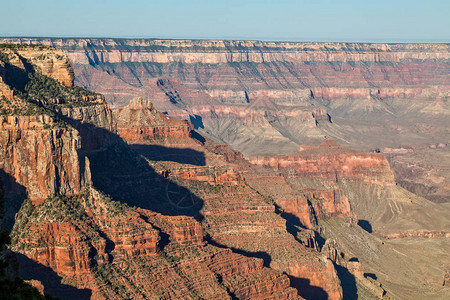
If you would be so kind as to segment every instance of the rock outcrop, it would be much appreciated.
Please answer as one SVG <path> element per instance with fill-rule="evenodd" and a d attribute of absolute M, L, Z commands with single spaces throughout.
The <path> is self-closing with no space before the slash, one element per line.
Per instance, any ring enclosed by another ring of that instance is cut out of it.
<path fill-rule="evenodd" d="M 142 98 L 134 98 L 127 107 L 121 109 L 116 113 L 117 125 L 117 133 L 131 143 L 141 143 L 147 140 L 174 138 L 188 138 L 191 130 L 193 129 L 192 124 L 185 120 L 179 120 L 171 118 L 155 110 L 149 100 Z"/>
<path fill-rule="evenodd" d="M 36 68 L 44 75 L 54 79 L 69 87 L 73 87 L 74 81 L 74 73 L 69 60 L 67 54 L 64 50 L 54 48 L 40 45 L 38 46 L 26 46 L 17 45 L 13 46 L 2 46 L 3 57 L 7 59 L 7 61 L 20 68 L 25 68 L 22 59 L 26 59 L 27 63 L 31 64 Z"/>
<path fill-rule="evenodd" d="M 80 192 L 81 188 L 79 163 L 77 150 L 81 147 L 80 137 L 76 131 L 56 125 L 51 117 L 44 115 L 38 116 L 0 116 L 0 138 L 1 142 L 0 157 L 1 157 L 0 168 L 12 176 L 17 183 L 27 187 L 29 198 L 36 204 L 42 203 L 44 199 L 57 193 L 72 195 Z M 12 186 L 12 182 L 5 182 L 8 187 Z"/>
<path fill-rule="evenodd" d="M 382 44 L 360 43 L 302 43 L 247 41 L 203 41 L 181 40 L 29 38 L 3 38 L 0 42 L 7 43 L 51 45 L 66 50 L 74 69 L 76 84 L 106 95 L 106 100 L 116 108 L 126 106 L 132 98 L 142 96 L 151 99 L 156 108 L 172 116 L 191 119 L 197 129 L 247 155 L 266 154 L 286 154 L 294 152 L 303 144 L 318 144 L 329 138 L 358 151 L 369 151 L 386 148 L 448 143 L 449 109 L 446 100 L 449 94 L 448 66 L 449 44 Z M 430 161 L 446 162 L 444 168 L 448 168 L 448 158 L 437 149 L 422 155 L 408 154 L 399 160 L 390 160 L 397 166 L 394 170 L 399 184 L 410 191 L 437 202 L 448 202 L 448 181 L 444 174 L 433 174 L 432 180 L 424 175 Z M 43 73 L 68 83 L 70 77 L 50 68 L 62 70 L 66 60 L 57 58 L 58 50 L 48 50 L 52 57 L 43 57 L 37 62 Z M 36 53 L 40 46 L 36 46 L 20 55 L 34 59 L 39 57 Z M 0 89 L 6 97 L 11 97 L 10 91 L 0 81 Z M 408 165 L 419 166 L 410 171 Z"/>
<path fill-rule="evenodd" d="M 328 182 L 337 182 L 342 179 L 357 180 L 383 185 L 395 185 L 395 179 L 387 161 L 383 154 L 378 154 L 360 153 L 345 148 L 330 140 L 328 140 L 318 146 L 301 146 L 299 152 L 290 155 L 270 157 L 270 156 L 254 156 L 247 158 L 251 163 L 259 165 L 268 166 L 277 169 L 287 169 L 290 175 L 305 177 L 316 177 Z"/>

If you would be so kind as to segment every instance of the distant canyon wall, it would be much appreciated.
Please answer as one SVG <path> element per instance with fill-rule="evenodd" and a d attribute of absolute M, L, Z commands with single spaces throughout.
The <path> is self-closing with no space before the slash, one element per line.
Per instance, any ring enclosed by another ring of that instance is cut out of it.
<path fill-rule="evenodd" d="M 150 79 L 162 77 L 176 78 L 188 87 L 207 91 L 211 95 L 217 95 L 226 99 L 232 91 L 311 89 L 314 97 L 332 98 L 353 97 L 384 97 L 404 95 L 408 97 L 412 94 L 421 94 L 437 86 L 446 86 L 448 91 L 448 63 L 450 59 L 450 44 L 402 44 L 314 43 L 239 41 L 178 40 L 122 39 L 2 38 L 0 43 L 45 44 L 66 50 L 75 70 L 76 82 L 96 91 L 106 94 L 107 99 L 119 106 L 123 106 L 135 96 L 144 96 Z M 101 80 L 92 76 L 99 71 L 106 73 Z M 115 82 L 121 81 L 121 85 L 110 86 Z M 241 101 L 245 100 L 245 95 L 241 95 Z"/>

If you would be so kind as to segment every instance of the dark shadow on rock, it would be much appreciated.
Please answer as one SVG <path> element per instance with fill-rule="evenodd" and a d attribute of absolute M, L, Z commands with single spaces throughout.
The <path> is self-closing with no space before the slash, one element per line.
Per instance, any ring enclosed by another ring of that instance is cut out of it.
<path fill-rule="evenodd" d="M 6 62 L 5 67 L 5 76 L 4 80 L 6 84 L 24 93 L 26 85 L 30 82 L 29 73 L 35 72 L 33 67 L 23 58 L 19 57 L 21 61 L 25 68 L 25 70 L 22 69 Z"/>
<path fill-rule="evenodd" d="M 320 287 L 312 286 L 310 284 L 310 280 L 289 275 L 290 282 L 290 286 L 297 290 L 298 295 L 306 299 L 328 299 L 328 293 Z M 298 234 L 304 227 L 299 218 L 293 214 L 285 212 L 274 202 L 275 208 L 275 212 L 279 215 L 286 220 L 286 230 L 300 243 L 304 243 L 297 238 Z M 321 250 L 326 240 L 315 231 L 314 230 L 315 235 L 314 238 L 317 243 L 317 245 Z"/>
<path fill-rule="evenodd" d="M 150 222 L 148 217 L 144 215 L 140 215 L 141 218 L 146 222 L 152 225 L 152 227 L 158 230 L 160 239 L 158 243 L 158 248 L 159 246 L 160 251 L 163 251 L 166 245 L 167 246 L 170 242 L 170 235 L 165 232 L 159 227 L 155 225 L 156 224 Z"/>
<path fill-rule="evenodd" d="M 305 228 L 298 217 L 291 213 L 284 212 L 275 202 L 274 204 L 275 208 L 275 212 L 281 216 L 282 218 L 286 220 L 286 229 L 298 242 L 302 243 L 303 242 L 299 240 L 297 236 L 298 234 L 301 230 L 300 228 Z M 325 243 L 325 239 L 318 233 L 315 230 L 314 233 L 315 233 L 314 238 L 320 251 Z"/>
<path fill-rule="evenodd" d="M 364 273 L 364 277 L 367 278 L 371 278 L 375 280 L 377 280 L 377 275 L 373 273 Z"/>
<path fill-rule="evenodd" d="M 210 244 L 217 247 L 221 248 L 230 249 L 235 253 L 240 254 L 247 257 L 258 258 L 263 260 L 263 264 L 264 266 L 269 268 L 270 267 L 271 259 L 272 261 L 271 256 L 267 253 L 263 251 L 257 251 L 253 252 L 227 246 L 219 243 L 213 240 L 209 234 L 205 234 L 205 240 Z"/>
<path fill-rule="evenodd" d="M 326 239 L 324 239 L 321 235 L 316 232 L 315 237 L 315 239 L 317 243 L 319 250 L 320 251 L 321 251 L 326 241 Z"/>
<path fill-rule="evenodd" d="M 190 115 L 189 118 L 190 118 L 190 122 L 193 124 L 195 130 L 199 128 L 204 129 L 204 125 L 202 119 L 202 117 L 198 115 Z"/>
<path fill-rule="evenodd" d="M 280 216 L 284 219 L 289 223 L 293 225 L 302 227 L 304 228 L 303 224 L 301 223 L 299 218 L 295 215 L 294 214 L 282 211 L 280 212 Z"/>
<path fill-rule="evenodd" d="M 286 220 L 287 224 L 288 222 L 291 227 L 293 225 L 305 228 L 298 217 L 295 215 L 291 213 L 285 212 L 277 203 L 273 203 L 275 207 L 275 213 L 279 214 L 282 218 Z"/>
<path fill-rule="evenodd" d="M 205 166 L 206 163 L 204 153 L 188 148 L 172 148 L 159 145 L 146 144 L 134 144 L 130 146 L 131 148 L 148 159 L 154 161 L 171 161 L 180 163 L 185 164 L 189 164 L 199 166 Z"/>
<path fill-rule="evenodd" d="M 194 130 L 191 130 L 190 133 L 190 137 L 198 141 L 202 144 L 204 144 L 206 140 L 204 137 Z"/>
<path fill-rule="evenodd" d="M 170 179 L 170 172 L 158 173 L 149 164 L 138 152 L 134 150 L 117 134 L 89 123 L 85 123 L 63 116 L 59 116 L 62 120 L 68 123 L 79 131 L 81 136 L 81 147 L 79 151 L 80 167 L 84 166 L 85 157 L 89 158 L 89 167 L 93 186 L 100 191 L 111 196 L 113 200 L 120 201 L 129 205 L 146 209 L 166 215 L 184 215 L 191 216 L 201 221 L 204 217 L 199 213 L 203 206 L 203 200 L 178 183 Z M 153 145 L 139 145 L 137 151 L 150 152 L 155 151 L 161 153 L 165 151 L 171 155 L 185 157 L 190 156 L 183 154 L 184 149 L 176 149 Z M 204 154 L 190 149 L 189 154 L 193 154 L 199 164 L 204 163 Z M 84 174 L 85 169 L 80 169 L 80 174 Z"/>
<path fill-rule="evenodd" d="M 15 221 L 15 215 L 20 209 L 24 200 L 27 198 L 26 189 L 25 187 L 18 183 L 14 177 L 7 173 L 2 169 L 0 169 L 0 183 L 4 192 L 3 202 L 0 205 L 3 205 L 4 211 L 1 227 L 9 231 L 11 231 Z"/>
<path fill-rule="evenodd" d="M 61 283 L 62 278 L 50 268 L 38 263 L 19 253 L 15 253 L 19 264 L 19 276 L 25 280 L 32 280 L 32 279 L 40 281 L 44 286 L 44 291 L 53 297 L 57 297 L 61 299 L 72 299 L 76 300 L 83 299 L 90 299 L 92 295 L 92 291 L 88 289 L 81 289 Z"/>
<path fill-rule="evenodd" d="M 365 220 L 358 220 L 357 225 L 358 225 L 363 229 L 369 233 L 372 233 L 372 227 L 369 221 Z"/>
<path fill-rule="evenodd" d="M 358 299 L 357 291 L 356 282 L 354 275 L 351 274 L 346 268 L 336 264 L 334 264 L 338 276 L 341 282 L 341 284 L 343 292 L 343 299 L 349 300 Z"/>
<path fill-rule="evenodd" d="M 288 275 L 289 278 L 291 283 L 291 287 L 293 287 L 297 289 L 298 293 L 298 295 L 308 300 L 312 299 L 317 300 L 324 300 L 328 299 L 328 294 L 326 291 L 319 287 L 313 286 L 310 285 L 310 280 L 296 277 Z M 344 299 L 346 299 L 345 296 Z"/>

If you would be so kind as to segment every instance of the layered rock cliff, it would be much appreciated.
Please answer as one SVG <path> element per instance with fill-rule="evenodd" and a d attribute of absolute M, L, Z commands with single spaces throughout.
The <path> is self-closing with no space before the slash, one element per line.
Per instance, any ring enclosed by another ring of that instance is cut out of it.
<path fill-rule="evenodd" d="M 262 258 L 266 266 L 286 272 L 291 278 L 291 286 L 297 288 L 301 296 L 322 298 L 339 299 L 342 292 L 339 286 L 339 281 L 332 264 L 319 254 L 309 250 L 286 231 L 286 221 L 276 214 L 273 204 L 253 190 L 244 179 L 244 174 L 251 171 L 242 157 L 231 155 L 232 151 L 200 136 L 193 131 L 188 135 L 182 135 L 186 127 L 185 123 L 169 118 L 165 115 L 157 112 L 151 104 L 139 98 L 131 101 L 130 105 L 114 112 L 119 128 L 125 128 L 118 131 L 134 149 L 150 160 L 156 171 L 192 191 L 195 195 L 190 195 L 169 184 L 166 191 L 168 203 L 174 208 L 187 210 L 198 207 L 198 212 L 193 214 L 200 214 L 201 222 L 206 233 L 208 243 L 222 247 L 231 247 L 234 251 L 253 257 Z M 129 122 L 131 115 L 133 120 L 140 120 L 140 129 L 137 133 L 139 137 L 127 133 L 135 126 L 134 122 Z M 158 129 L 163 122 L 171 131 L 164 131 L 164 135 L 148 135 Z M 196 155 L 203 160 L 188 161 L 184 156 Z M 272 244 L 280 245 L 273 248 Z M 200 201 L 202 206 L 196 206 Z"/>
<path fill-rule="evenodd" d="M 355 250 L 347 247 L 342 252 L 337 246 L 329 247 L 319 238 L 323 234 L 330 236 L 342 232 L 342 229 L 329 228 L 326 222 L 342 219 L 341 227 L 356 231 L 349 238 L 355 242 L 363 238 L 365 230 L 375 231 L 390 239 L 392 232 L 400 233 L 406 227 L 417 233 L 421 232 L 419 228 L 448 228 L 447 214 L 428 201 L 414 197 L 395 185 L 394 176 L 383 154 L 358 152 L 343 147 L 332 141 L 328 141 L 319 146 L 303 146 L 293 155 L 248 157 L 248 161 L 257 165 L 251 165 L 234 152 L 192 132 L 189 136 L 180 137 L 184 122 L 178 122 L 179 130 L 173 127 L 172 134 L 152 137 L 146 133 L 152 130 L 140 130 L 138 136 L 127 139 L 134 149 L 143 155 L 159 173 L 191 191 L 193 195 L 168 184 L 165 201 L 171 206 L 190 212 L 200 220 L 206 233 L 208 242 L 222 247 L 227 246 L 239 253 L 262 258 L 265 264 L 288 274 L 292 286 L 297 288 L 301 296 L 308 298 L 337 297 L 378 297 L 399 293 L 395 280 L 384 278 L 382 284 L 376 280 L 376 276 L 366 272 L 364 265 L 355 258 Z M 144 103 L 141 99 L 137 99 L 128 107 L 114 111 L 118 123 L 127 126 L 131 108 L 134 116 L 140 116 L 147 129 L 166 120 L 167 116 L 158 113 L 151 104 L 135 106 L 135 102 Z M 395 273 L 387 264 L 390 260 L 377 260 L 377 264 L 383 265 L 383 272 Z M 397 249 L 389 246 L 382 255 L 397 255 Z M 376 236 L 369 238 L 371 248 L 373 243 L 385 244 Z M 344 289 L 336 289 L 337 275 Z M 222 173 L 232 175 L 219 180 Z M 414 277 L 419 274 L 414 268 Z M 374 228 L 367 228 L 366 223 Z M 286 235 L 286 228 L 291 235 Z"/>
<path fill-rule="evenodd" d="M 188 138 L 193 127 L 191 123 L 185 120 L 179 120 L 171 118 L 155 110 L 149 100 L 141 98 L 137 98 L 132 100 L 128 106 L 119 110 L 117 120 L 117 133 L 124 138 L 130 143 L 143 143 L 147 140 L 174 138 Z"/>
<path fill-rule="evenodd" d="M 81 189 L 79 164 L 77 151 L 80 147 L 80 138 L 77 132 L 68 128 L 55 126 L 54 121 L 46 115 L 38 116 L 0 116 L 1 148 L 0 153 L 2 160 L 0 167 L 5 172 L 11 175 L 18 184 L 27 186 L 28 196 L 33 203 L 38 204 L 48 197 L 57 193 L 63 193 L 69 195 L 79 193 Z"/>
<path fill-rule="evenodd" d="M 254 164 L 268 166 L 277 169 L 288 169 L 289 174 L 301 177 L 317 177 L 321 178 L 323 182 L 337 182 L 342 179 L 358 180 L 383 185 L 395 185 L 394 175 L 390 169 L 387 161 L 383 154 L 365 153 L 359 153 L 343 147 L 330 139 L 318 146 L 304 146 L 300 147 L 299 152 L 283 156 L 256 156 L 248 157 L 248 161 Z"/>
<path fill-rule="evenodd" d="M 63 120 L 67 117 L 75 117 L 76 111 L 85 110 L 79 122 L 85 122 L 82 118 L 103 121 L 99 115 L 109 112 L 101 96 L 73 87 L 73 72 L 63 51 L 47 47 L 31 47 L 13 46 L 1 48 L 3 68 L 2 80 L 10 92 L 2 95 L 0 120 L 1 144 L 1 159 L 0 167 L 3 171 L 5 184 L 9 188 L 6 195 L 7 209 L 5 219 L 9 227 L 14 213 L 20 206 L 15 198 L 24 196 L 24 186 L 29 199 L 36 205 L 41 203 L 47 198 L 56 194 L 74 195 L 81 192 L 83 170 L 79 166 L 79 152 L 82 148 L 80 132 Z M 78 107 L 72 113 L 67 113 L 74 105 Z"/>
<path fill-rule="evenodd" d="M 343 147 L 330 139 L 317 146 L 301 146 L 299 151 L 288 155 L 268 156 L 251 156 L 246 159 L 253 164 L 272 168 L 281 173 L 294 190 L 301 192 L 310 203 L 311 210 L 315 212 L 316 218 L 336 216 L 347 218 L 356 222 L 355 217 L 370 225 L 370 232 L 375 231 L 388 238 L 405 236 L 446 236 L 450 225 L 447 220 L 448 212 L 445 208 L 412 194 L 397 186 L 395 180 L 394 175 L 385 156 L 380 153 L 362 153 Z M 308 227 L 311 222 L 306 211 L 296 208 L 294 203 L 280 199 L 279 205 L 288 213 L 302 220 L 301 225 Z"/>

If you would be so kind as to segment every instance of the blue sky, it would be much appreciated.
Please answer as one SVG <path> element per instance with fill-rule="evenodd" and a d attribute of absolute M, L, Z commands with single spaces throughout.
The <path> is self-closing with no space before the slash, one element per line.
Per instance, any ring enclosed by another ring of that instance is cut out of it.
<path fill-rule="evenodd" d="M 358 0 L 276 0 L 223 0 L 219 1 L 207 0 L 126 0 L 0 0 L 1 13 L 0 22 L 0 36 L 92 37 L 194 38 L 203 39 L 250 39 L 306 41 L 349 41 L 372 42 L 450 42 L 450 0 Z"/>

